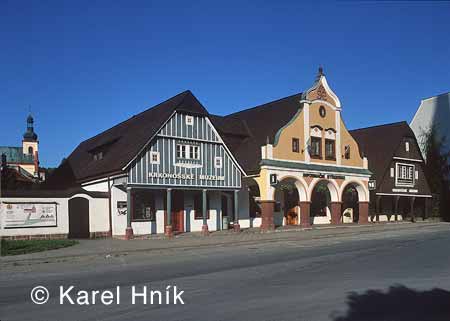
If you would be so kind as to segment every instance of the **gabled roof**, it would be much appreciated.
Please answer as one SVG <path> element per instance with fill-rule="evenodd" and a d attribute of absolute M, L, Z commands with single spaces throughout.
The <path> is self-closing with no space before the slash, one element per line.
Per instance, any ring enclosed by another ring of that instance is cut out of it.
<path fill-rule="evenodd" d="M 273 143 L 277 132 L 282 127 L 296 114 L 300 107 L 301 92 L 293 95 L 225 116 L 212 116 L 211 119 L 223 139 L 233 154 L 244 169 L 248 174 L 258 172 L 260 167 L 261 155 L 261 146 L 268 142 Z"/>
<path fill-rule="evenodd" d="M 7 159 L 7 163 L 33 164 L 34 162 L 34 157 L 33 155 L 25 154 L 23 152 L 23 148 L 21 147 L 8 147 L 0 146 L 0 155 L 5 154 Z"/>
<path fill-rule="evenodd" d="M 122 169 L 144 146 L 157 132 L 163 124 L 175 111 L 186 112 L 193 114 L 208 115 L 208 112 L 190 91 L 185 91 L 151 108 L 146 110 L 111 128 L 79 144 L 77 148 L 70 154 L 66 161 L 65 167 L 70 167 L 71 170 L 66 172 L 72 172 L 77 181 L 82 181 L 87 179 L 91 179 L 109 174 L 120 173 Z M 93 161 L 93 153 L 103 152 L 103 159 Z"/>
<path fill-rule="evenodd" d="M 360 152 L 363 156 L 367 157 L 369 161 L 369 169 L 375 176 L 378 180 L 382 179 L 388 169 L 397 149 L 405 136 L 407 137 L 415 139 L 414 133 L 405 121 L 351 130 L 350 133 L 357 142 L 359 146 Z"/>

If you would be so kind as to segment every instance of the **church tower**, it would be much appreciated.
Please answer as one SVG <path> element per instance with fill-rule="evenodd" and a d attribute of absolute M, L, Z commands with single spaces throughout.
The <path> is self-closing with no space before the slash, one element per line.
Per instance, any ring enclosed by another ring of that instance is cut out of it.
<path fill-rule="evenodd" d="M 38 151 L 38 144 L 39 144 L 37 135 L 34 131 L 34 120 L 31 114 L 27 118 L 27 129 L 23 136 L 22 145 L 24 155 L 29 155 L 33 158 L 34 164 L 35 169 L 34 170 L 36 176 L 39 170 Z"/>

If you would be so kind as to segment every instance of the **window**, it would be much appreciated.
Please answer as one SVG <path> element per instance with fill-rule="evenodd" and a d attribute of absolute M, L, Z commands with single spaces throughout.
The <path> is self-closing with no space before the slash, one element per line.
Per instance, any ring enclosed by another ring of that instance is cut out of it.
<path fill-rule="evenodd" d="M 325 139 L 325 158 L 329 160 L 335 160 L 335 141 L 330 139 Z"/>
<path fill-rule="evenodd" d="M 409 147 L 409 142 L 405 142 L 405 148 L 406 152 L 409 152 L 410 147 L 409 149 L 410 145 Z"/>
<path fill-rule="evenodd" d="M 200 158 L 200 146 L 196 145 L 184 144 L 177 144 L 176 147 L 176 157 L 179 159 L 186 159 L 199 160 Z"/>
<path fill-rule="evenodd" d="M 350 145 L 346 145 L 344 149 L 344 158 L 346 159 L 350 159 L 351 155 L 351 152 Z"/>
<path fill-rule="evenodd" d="M 96 152 L 98 153 L 94 153 L 93 158 L 95 161 L 103 159 L 103 152 Z"/>
<path fill-rule="evenodd" d="M 153 164 L 160 164 L 160 153 L 158 152 L 152 151 L 150 154 L 150 163 Z"/>
<path fill-rule="evenodd" d="M 292 152 L 294 152 L 299 153 L 300 149 L 299 144 L 299 139 L 297 138 L 292 138 Z"/>
<path fill-rule="evenodd" d="M 215 168 L 222 168 L 222 157 L 218 156 L 220 157 L 215 157 L 214 164 Z"/>
<path fill-rule="evenodd" d="M 28 149 L 28 154 L 33 155 L 33 147 L 29 146 Z"/>
<path fill-rule="evenodd" d="M 188 146 L 189 148 L 189 158 L 192 159 L 199 159 L 199 146 Z"/>
<path fill-rule="evenodd" d="M 202 192 L 199 192 L 195 194 L 194 199 L 194 218 L 197 219 L 203 219 L 202 206 L 203 208 L 202 197 Z M 210 217 L 209 210 L 210 207 L 209 196 L 207 193 L 207 219 L 211 218 Z"/>
<path fill-rule="evenodd" d="M 155 195 L 155 192 L 151 191 L 140 191 L 133 193 L 133 204 L 132 221 L 155 221 L 156 219 Z"/>
<path fill-rule="evenodd" d="M 395 172 L 394 168 L 390 168 L 390 177 L 394 178 L 393 177 L 395 176 Z"/>
<path fill-rule="evenodd" d="M 413 187 L 414 185 L 415 171 L 415 167 L 416 166 L 408 164 L 398 163 L 396 165 L 396 186 L 400 186 Z"/>
<path fill-rule="evenodd" d="M 311 137 L 311 156 L 314 158 L 321 158 L 321 138 L 315 137 Z"/>
<path fill-rule="evenodd" d="M 194 120 L 193 116 L 186 116 L 186 125 L 191 126 L 194 124 Z"/>

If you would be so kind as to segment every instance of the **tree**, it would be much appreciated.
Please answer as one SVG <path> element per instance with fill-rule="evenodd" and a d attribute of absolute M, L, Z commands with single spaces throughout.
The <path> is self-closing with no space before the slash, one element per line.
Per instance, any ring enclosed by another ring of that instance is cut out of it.
<path fill-rule="evenodd" d="M 421 142 L 425 158 L 425 164 L 424 169 L 431 192 L 439 195 L 439 209 L 441 217 L 450 222 L 450 152 L 446 144 L 446 137 L 439 135 L 438 127 L 434 126 L 422 133 Z"/>

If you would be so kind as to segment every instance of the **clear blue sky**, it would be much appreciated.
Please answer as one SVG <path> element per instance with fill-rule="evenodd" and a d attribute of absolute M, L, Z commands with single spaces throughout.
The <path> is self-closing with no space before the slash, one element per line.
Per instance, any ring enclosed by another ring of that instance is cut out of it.
<path fill-rule="evenodd" d="M 189 88 L 211 113 L 226 114 L 305 90 L 311 86 L 319 65 L 323 65 L 329 83 L 341 99 L 344 119 L 349 129 L 403 120 L 410 121 L 422 98 L 450 91 L 450 2 L 364 1 L 305 3 L 294 1 L 280 3 L 233 1 L 184 1 L 178 2 L 122 1 L 4 1 L 0 2 L 0 107 L 1 130 L 0 145 L 20 146 L 29 104 L 32 109 L 40 142 L 41 166 L 56 166 L 82 141 L 149 107 Z"/>

